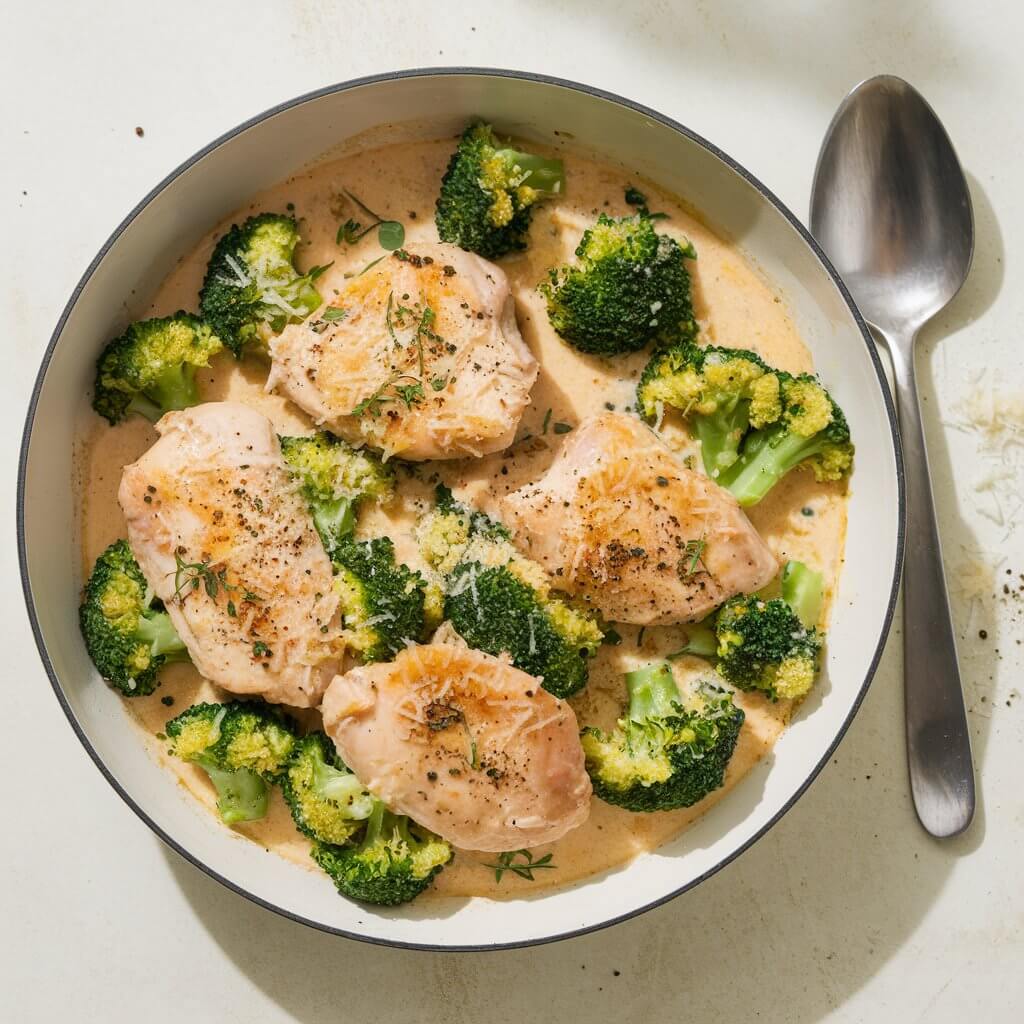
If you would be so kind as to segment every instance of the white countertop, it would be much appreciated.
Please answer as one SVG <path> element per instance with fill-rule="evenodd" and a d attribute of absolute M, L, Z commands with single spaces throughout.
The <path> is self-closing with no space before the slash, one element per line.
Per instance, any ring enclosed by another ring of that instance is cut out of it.
<path fill-rule="evenodd" d="M 1012 4 L 673 1 L 663 0 L 506 0 L 505 4 L 226 0 L 67 2 L 7 5 L 0 75 L 4 244 L 0 246 L 0 322 L 6 330 L 2 399 L 2 579 L 7 701 L 1 742 L 6 809 L 0 834 L 0 1020 L 129 1022 L 430 1021 L 901 1021 L 1019 1021 L 1024 1000 L 1024 703 L 1021 680 L 1024 603 L 1001 592 L 1024 571 L 1024 530 L 1011 531 L 1009 514 L 1024 484 L 1024 448 L 986 456 L 978 433 L 959 429 L 959 405 L 975 386 L 1021 401 L 1024 390 L 1024 294 L 1008 274 L 1007 251 L 1024 236 L 1024 66 L 1020 54 L 1024 14 Z M 953 306 L 925 331 L 919 363 L 966 689 L 982 801 L 969 834 L 941 845 L 924 836 L 914 817 L 905 780 L 899 625 L 866 701 L 834 760 L 792 811 L 750 851 L 696 890 L 639 919 L 581 939 L 530 950 L 455 956 L 381 949 L 331 937 L 275 917 L 226 891 L 164 848 L 104 782 L 79 745 L 53 697 L 30 636 L 18 581 L 13 524 L 17 448 L 29 391 L 50 332 L 83 269 L 117 222 L 157 180 L 212 137 L 282 99 L 343 79 L 398 68 L 458 63 L 522 68 L 588 82 L 654 106 L 718 143 L 805 217 L 816 148 L 846 89 L 871 73 L 897 72 L 922 90 L 946 123 L 970 178 L 979 235 L 974 272 Z M 968 596 L 979 565 L 992 570 L 974 598 Z M 994 470 L 1016 476 L 987 491 Z"/>

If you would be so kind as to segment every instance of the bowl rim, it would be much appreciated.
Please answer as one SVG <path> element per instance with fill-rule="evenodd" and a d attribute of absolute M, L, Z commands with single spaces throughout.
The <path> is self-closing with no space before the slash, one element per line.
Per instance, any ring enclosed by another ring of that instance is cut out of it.
<path fill-rule="evenodd" d="M 768 832 L 806 792 L 833 755 L 857 713 L 873 679 L 890 632 L 899 589 L 906 541 L 906 490 L 903 454 L 895 408 L 877 347 L 850 292 L 819 244 L 789 208 L 744 166 L 702 136 L 672 118 L 645 105 L 598 87 L 542 73 L 505 69 L 458 65 L 414 68 L 362 76 L 309 91 L 271 107 L 224 132 L 173 169 L 134 206 L 104 242 L 72 291 L 47 344 L 33 385 L 20 444 L 16 494 L 16 527 L 20 579 L 34 640 L 54 693 L 76 736 L 99 771 L 125 803 L 165 845 L 215 881 L 265 910 L 322 932 L 379 946 L 440 952 L 478 952 L 543 945 L 592 933 L 635 918 L 672 900 L 702 883 L 741 855 Z M 366 935 L 313 920 L 252 893 L 198 858 L 155 822 L 116 780 L 86 736 L 65 695 L 46 648 L 30 586 L 25 530 L 25 494 L 29 451 L 39 399 L 51 359 L 71 313 L 101 261 L 136 217 L 184 172 L 220 146 L 275 115 L 322 97 L 388 81 L 443 76 L 492 77 L 532 82 L 576 91 L 620 106 L 658 122 L 700 146 L 740 176 L 788 221 L 819 261 L 842 298 L 861 335 L 876 375 L 886 412 L 895 460 L 898 516 L 895 561 L 882 628 L 858 694 L 829 747 L 786 803 L 752 836 L 702 874 L 661 897 L 612 918 L 543 937 L 507 942 L 456 945 L 406 941 Z"/>

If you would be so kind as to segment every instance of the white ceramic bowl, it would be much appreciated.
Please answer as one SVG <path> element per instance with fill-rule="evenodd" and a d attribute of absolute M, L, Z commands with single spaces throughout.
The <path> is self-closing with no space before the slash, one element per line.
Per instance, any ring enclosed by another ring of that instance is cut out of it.
<path fill-rule="evenodd" d="M 26 418 L 18 487 L 18 540 L 24 590 L 39 650 L 61 705 L 90 755 L 118 793 L 163 840 L 210 876 L 267 908 L 323 930 L 385 944 L 447 949 L 516 946 L 576 935 L 630 917 L 685 891 L 727 864 L 781 818 L 824 765 L 854 716 L 875 669 L 892 617 L 903 545 L 903 482 L 894 413 L 874 346 L 844 286 L 797 219 L 749 173 L 701 138 L 662 115 L 594 89 L 533 75 L 471 68 L 397 73 L 338 85 L 284 104 L 235 129 L 195 155 L 155 188 L 122 222 L 86 271 L 65 309 L 45 354 Z M 205 231 L 251 196 L 314 160 L 326 149 L 369 129 L 452 137 L 475 114 L 525 139 L 550 140 L 554 130 L 571 131 L 577 144 L 637 171 L 688 201 L 724 236 L 736 242 L 786 297 L 818 369 L 848 415 L 858 452 L 852 484 L 845 565 L 835 605 L 824 677 L 773 751 L 731 794 L 676 840 L 628 865 L 554 893 L 507 902 L 426 899 L 393 911 L 374 910 L 339 898 L 324 875 L 297 867 L 230 833 L 203 810 L 147 755 L 122 703 L 96 676 L 77 630 L 80 548 L 72 481 L 72 454 L 87 414 L 96 356 L 107 339 L 124 329 L 126 313 L 139 315 L 155 288 Z"/>

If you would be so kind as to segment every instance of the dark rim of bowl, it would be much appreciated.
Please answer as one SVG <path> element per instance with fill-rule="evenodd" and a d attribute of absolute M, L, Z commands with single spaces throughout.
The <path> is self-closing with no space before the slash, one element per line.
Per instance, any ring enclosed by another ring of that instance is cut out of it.
<path fill-rule="evenodd" d="M 873 339 L 846 286 L 817 242 L 792 212 L 758 179 L 716 146 L 678 122 L 650 108 L 600 88 L 542 74 L 510 70 L 456 66 L 405 70 L 368 76 L 314 90 L 273 107 L 226 132 L 174 169 L 133 208 L 102 246 L 76 286 L 47 345 L 32 392 L 21 443 L 18 472 L 16 526 L 21 581 L 36 645 L 56 696 L 78 738 L 101 773 L 134 813 L 171 849 L 213 879 L 268 911 L 321 931 L 377 945 L 442 952 L 466 952 L 521 948 L 574 938 L 626 921 L 664 904 L 703 882 L 742 854 L 779 821 L 811 785 L 840 743 L 861 705 L 878 666 L 892 622 L 900 580 L 905 541 L 905 483 L 903 459 L 894 405 Z M 701 146 L 743 178 L 789 222 L 820 262 L 841 295 L 860 332 L 877 376 L 889 423 L 896 466 L 899 514 L 896 559 L 883 626 L 858 696 L 830 746 L 795 793 L 773 817 L 749 839 L 700 876 L 668 894 L 614 918 L 540 938 L 512 942 L 482 943 L 456 946 L 385 939 L 336 928 L 292 912 L 249 892 L 203 862 L 166 833 L 130 796 L 115 779 L 85 735 L 65 697 L 43 641 L 29 581 L 25 537 L 25 485 L 29 446 L 39 397 L 51 358 L 69 315 L 100 262 L 130 224 L 149 203 L 183 173 L 216 148 L 270 117 L 321 97 L 387 81 L 438 76 L 477 76 L 516 79 L 573 90 L 622 106 L 662 124 Z"/>

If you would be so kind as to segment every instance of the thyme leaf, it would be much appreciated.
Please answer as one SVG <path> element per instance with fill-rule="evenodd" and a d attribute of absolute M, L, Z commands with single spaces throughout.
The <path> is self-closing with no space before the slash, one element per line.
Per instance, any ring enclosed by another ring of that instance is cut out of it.
<path fill-rule="evenodd" d="M 350 411 L 349 415 L 358 417 L 368 413 L 375 418 L 379 416 L 384 403 L 401 400 L 410 408 L 424 397 L 422 382 L 408 374 L 395 373 L 370 395 L 361 401 Z M 411 380 L 413 384 L 399 385 L 399 380 Z M 394 395 L 387 395 L 388 389 L 393 389 Z"/>
<path fill-rule="evenodd" d="M 219 587 L 223 586 L 225 590 L 232 589 L 226 583 L 226 570 L 222 570 L 219 574 L 213 569 L 209 560 L 191 563 L 185 562 L 182 556 L 185 549 L 180 547 L 175 550 L 175 570 L 174 575 L 175 591 L 172 597 L 181 603 L 190 592 L 198 590 L 201 585 L 212 599 L 216 598 Z"/>
<path fill-rule="evenodd" d="M 378 242 L 382 248 L 389 252 L 399 249 L 403 245 L 405 238 L 405 228 L 399 221 L 382 218 L 348 190 L 343 190 L 345 195 L 350 199 L 368 216 L 372 219 L 372 223 L 364 227 L 361 223 L 351 218 L 340 226 L 336 238 L 336 244 L 352 244 L 359 241 L 375 228 L 377 228 Z"/>
<path fill-rule="evenodd" d="M 703 557 L 706 547 L 706 541 L 703 535 L 699 538 L 687 540 L 684 544 L 680 544 L 682 555 L 677 564 L 677 571 L 680 578 L 684 580 L 688 579 L 696 574 L 700 565 L 700 571 L 707 572 L 707 568 L 703 561 Z"/>
<path fill-rule="evenodd" d="M 411 409 L 413 405 L 423 400 L 424 396 L 424 391 L 422 383 L 416 381 L 416 383 L 405 385 L 395 385 L 394 390 L 400 399 L 405 403 L 406 407 Z"/>
<path fill-rule="evenodd" d="M 511 872 L 527 881 L 535 881 L 533 871 L 539 869 L 555 869 L 557 865 L 551 864 L 552 856 L 550 852 L 535 860 L 531 851 L 524 849 L 513 851 L 507 851 L 498 855 L 498 863 L 488 863 L 483 865 L 495 871 L 495 881 L 500 883 L 505 872 Z"/>

